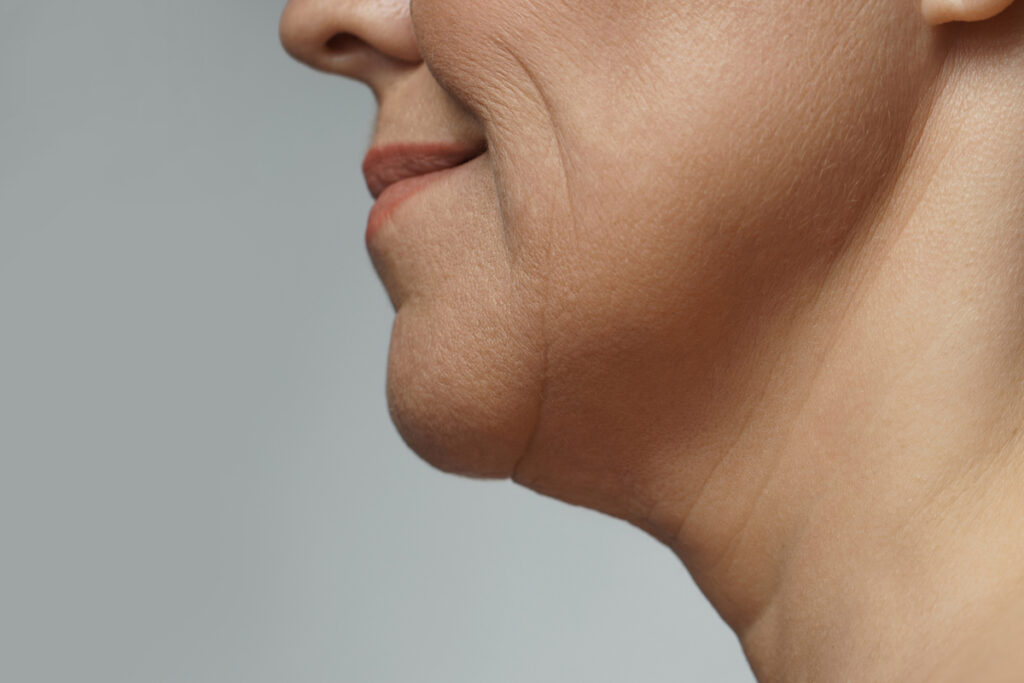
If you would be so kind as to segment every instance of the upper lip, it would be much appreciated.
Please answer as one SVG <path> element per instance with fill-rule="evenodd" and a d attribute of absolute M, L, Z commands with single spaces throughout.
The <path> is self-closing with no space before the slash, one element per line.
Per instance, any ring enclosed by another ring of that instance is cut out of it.
<path fill-rule="evenodd" d="M 480 156 L 486 149 L 486 143 L 473 144 L 461 143 L 398 143 L 370 148 L 363 162 L 362 169 L 366 182 L 372 196 L 376 199 L 388 186 L 405 179 L 457 166 Z"/>

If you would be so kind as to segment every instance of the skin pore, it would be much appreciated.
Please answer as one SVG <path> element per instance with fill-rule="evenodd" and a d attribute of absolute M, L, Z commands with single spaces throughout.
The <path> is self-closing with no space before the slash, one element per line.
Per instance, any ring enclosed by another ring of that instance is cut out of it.
<path fill-rule="evenodd" d="M 506 476 L 541 493 L 626 519 L 672 548 L 740 640 L 758 678 L 767 681 L 1011 681 L 1024 676 L 1024 533 L 1024 3 L 999 0 L 875 0 L 830 4 L 800 0 L 666 2 L 566 0 L 291 0 L 282 20 L 282 39 L 290 53 L 318 68 L 368 82 L 381 104 L 374 144 L 484 140 L 488 152 L 401 208 L 368 246 L 397 312 L 387 379 L 391 414 L 410 447 L 440 469 L 471 476 Z"/>

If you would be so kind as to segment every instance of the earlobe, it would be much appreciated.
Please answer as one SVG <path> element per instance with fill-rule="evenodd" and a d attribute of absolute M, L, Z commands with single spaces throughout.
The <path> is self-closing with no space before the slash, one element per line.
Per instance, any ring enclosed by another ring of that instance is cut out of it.
<path fill-rule="evenodd" d="M 936 25 L 951 22 L 970 22 L 986 20 L 997 15 L 1013 4 L 1014 0 L 921 0 L 921 8 L 923 16 L 929 24 Z"/>

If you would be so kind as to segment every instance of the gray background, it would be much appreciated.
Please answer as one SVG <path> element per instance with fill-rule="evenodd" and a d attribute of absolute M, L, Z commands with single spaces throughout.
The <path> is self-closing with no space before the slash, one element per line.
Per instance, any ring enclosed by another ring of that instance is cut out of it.
<path fill-rule="evenodd" d="M 668 550 L 622 522 L 541 497 L 512 483 L 465 480 L 433 471 L 405 448 L 388 421 L 382 388 L 391 310 L 363 251 L 362 233 L 370 202 L 359 172 L 374 105 L 366 88 L 303 69 L 283 55 L 275 33 L 282 1 L 1 0 L 0 5 L 0 654 L 0 681 L 149 682 L 387 682 L 750 681 L 739 647 Z"/>

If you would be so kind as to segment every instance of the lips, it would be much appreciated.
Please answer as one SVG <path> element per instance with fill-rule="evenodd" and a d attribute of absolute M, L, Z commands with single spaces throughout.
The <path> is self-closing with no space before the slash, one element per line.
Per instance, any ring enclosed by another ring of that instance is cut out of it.
<path fill-rule="evenodd" d="M 404 180 L 433 173 L 458 166 L 479 156 L 487 149 L 485 144 L 470 145 L 466 144 L 447 144 L 441 143 L 425 144 L 400 143 L 371 149 L 365 157 L 362 168 L 366 182 L 372 196 L 376 199 L 390 186 Z"/>
<path fill-rule="evenodd" d="M 363 172 L 370 191 L 376 201 L 369 214 L 365 238 L 369 248 L 372 244 L 375 236 L 392 214 L 401 204 L 445 175 L 455 172 L 456 168 L 482 155 L 486 150 L 486 143 L 476 145 L 454 144 L 398 144 L 372 148 L 363 162 Z"/>

